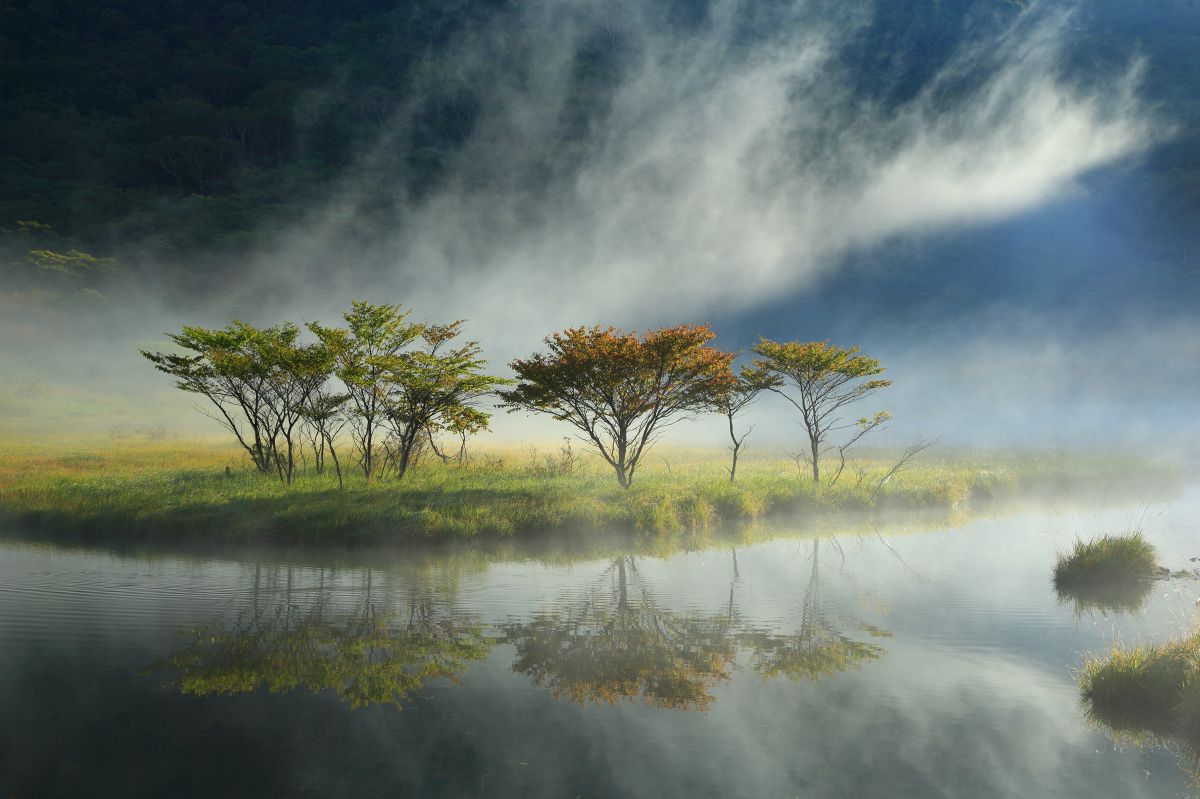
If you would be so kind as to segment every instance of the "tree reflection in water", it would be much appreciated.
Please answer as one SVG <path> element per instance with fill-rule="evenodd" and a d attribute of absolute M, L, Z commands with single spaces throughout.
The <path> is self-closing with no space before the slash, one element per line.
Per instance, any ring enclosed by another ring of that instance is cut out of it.
<path fill-rule="evenodd" d="M 738 636 L 739 643 L 752 651 L 751 664 L 754 670 L 765 678 L 784 677 L 793 680 L 814 680 L 858 667 L 863 662 L 880 658 L 885 650 L 877 644 L 852 639 L 838 629 L 837 619 L 821 606 L 820 539 L 813 539 L 810 579 L 804 593 L 798 629 L 792 635 L 760 630 L 746 630 Z M 890 633 L 870 625 L 855 623 L 857 627 L 875 637 L 890 637 Z"/>
<path fill-rule="evenodd" d="M 617 557 L 604 573 L 607 590 L 594 588 L 585 599 L 562 612 L 541 614 L 528 622 L 504 625 L 504 641 L 516 648 L 515 671 L 529 675 L 536 685 L 548 687 L 555 697 L 582 703 L 616 703 L 621 700 L 641 698 L 648 703 L 663 708 L 707 709 L 714 700 L 710 689 L 728 678 L 737 653 L 730 622 L 726 615 L 677 614 L 661 609 L 640 575 L 634 557 Z"/>
<path fill-rule="evenodd" d="M 884 654 L 880 645 L 853 638 L 841 629 L 853 625 L 877 638 L 889 635 L 821 602 L 820 541 L 813 541 L 811 573 L 800 604 L 798 627 L 784 632 L 745 621 L 736 604 L 741 578 L 734 549 L 728 600 L 718 612 L 672 610 L 660 601 L 644 577 L 634 556 L 616 556 L 584 594 L 568 593 L 555 608 L 487 630 L 477 618 L 454 610 L 457 574 L 434 568 L 398 576 L 369 571 L 354 572 L 348 584 L 345 572 L 257 568 L 248 607 L 193 633 L 184 648 L 151 669 L 187 695 L 244 694 L 255 690 L 331 692 L 352 707 L 402 703 L 430 679 L 457 680 L 472 662 L 486 659 L 497 643 L 510 644 L 515 653 L 512 669 L 563 699 L 582 704 L 639 701 L 660 708 L 707 710 L 715 700 L 714 688 L 731 679 L 741 660 L 765 679 L 813 680 L 845 671 Z"/>
<path fill-rule="evenodd" d="M 350 586 L 352 601 L 348 608 L 333 601 L 345 588 L 335 591 L 325 585 L 327 573 L 321 569 L 316 585 L 294 586 L 292 569 L 286 569 L 286 586 L 282 593 L 262 587 L 262 567 L 256 567 L 251 605 L 229 625 L 219 623 L 194 631 L 192 642 L 151 671 L 167 674 L 182 693 L 197 696 L 245 693 L 264 687 L 275 693 L 302 689 L 312 693 L 330 691 L 354 708 L 377 704 L 399 705 L 427 681 L 439 678 L 456 680 L 471 662 L 486 658 L 493 645 L 477 622 L 452 615 L 427 585 L 410 588 L 401 596 L 372 586 L 372 572 L 362 572 L 357 586 Z"/>
<path fill-rule="evenodd" d="M 513 669 L 552 691 L 555 697 L 582 703 L 611 703 L 639 699 L 656 707 L 707 710 L 715 699 L 711 690 L 731 677 L 740 650 L 749 650 L 752 668 L 765 678 L 815 679 L 841 672 L 882 656 L 884 649 L 877 644 L 855 640 L 837 630 L 835 614 L 824 612 L 820 600 L 819 542 L 814 540 L 811 577 L 804 594 L 798 631 L 786 635 L 745 624 L 736 609 L 735 588 L 741 578 L 733 550 L 733 574 L 726 613 L 674 613 L 661 607 L 639 572 L 633 557 L 615 558 L 604 573 L 603 588 L 594 587 L 583 600 L 569 605 L 565 611 L 540 614 L 527 623 L 510 623 L 504 627 L 504 640 L 517 650 Z M 858 624 L 876 638 L 890 635 L 879 628 Z"/>

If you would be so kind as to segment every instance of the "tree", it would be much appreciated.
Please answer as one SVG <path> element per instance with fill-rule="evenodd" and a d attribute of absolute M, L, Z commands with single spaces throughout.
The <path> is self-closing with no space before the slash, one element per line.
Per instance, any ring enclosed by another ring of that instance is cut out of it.
<path fill-rule="evenodd" d="M 730 384 L 732 356 L 707 345 L 714 335 L 707 325 L 679 325 L 641 334 L 597 326 L 572 328 L 543 339 L 550 352 L 515 360 L 511 365 L 519 380 L 514 390 L 498 392 L 508 409 L 522 408 L 570 423 L 582 432 L 581 439 L 593 445 L 615 472 L 619 485 L 628 489 L 646 451 L 665 427 L 711 406 L 712 398 Z"/>
<path fill-rule="evenodd" d="M 461 332 L 462 319 L 445 325 L 425 325 L 421 334 L 423 348 L 403 353 L 383 375 L 386 402 L 385 417 L 391 429 L 391 439 L 395 446 L 393 464 L 399 478 L 403 478 L 424 440 L 440 430 L 464 434 L 487 429 L 489 415 L 475 405 L 479 400 L 511 381 L 483 374 L 480 370 L 487 364 L 481 357 L 478 342 L 469 340 L 459 347 L 444 349 Z"/>
<path fill-rule="evenodd" d="M 374 304 L 364 301 L 353 301 L 351 310 L 342 315 L 348 328 L 325 327 L 316 322 L 308 324 L 309 328 L 329 350 L 334 359 L 336 375 L 344 384 L 348 394 L 354 443 L 358 451 L 360 467 L 366 479 L 370 480 L 375 470 L 376 438 L 381 428 L 387 422 L 388 396 L 386 377 L 402 368 L 402 352 L 424 332 L 424 325 L 407 321 L 410 312 L 398 305 Z"/>
<path fill-rule="evenodd" d="M 332 392 L 326 387 L 322 387 L 310 396 L 304 412 L 305 421 L 312 434 L 314 454 L 318 473 L 322 473 L 324 468 L 324 453 L 327 449 L 334 463 L 339 486 L 343 486 L 343 475 L 335 445 L 336 439 L 349 420 L 344 411 L 349 398 L 349 394 Z"/>
<path fill-rule="evenodd" d="M 779 383 L 768 388 L 788 400 L 799 412 L 809 440 L 813 482 L 820 482 L 820 457 L 831 435 L 843 430 L 856 428 L 860 431 L 874 429 L 891 417 L 884 412 L 849 423 L 844 422 L 841 413 L 844 408 L 882 388 L 891 385 L 892 381 L 874 377 L 884 372 L 878 360 L 859 354 L 859 347 L 843 348 L 826 342 L 776 342 L 763 338 L 752 348 L 755 355 L 754 368 L 778 378 Z M 861 431 L 853 440 L 857 441 L 862 435 Z"/>
<path fill-rule="evenodd" d="M 726 384 L 718 389 L 712 398 L 712 405 L 715 410 L 725 416 L 731 441 L 731 464 L 729 470 L 730 483 L 735 481 L 739 455 L 745 440 L 754 429 L 753 424 L 739 436 L 735 426 L 735 417 L 759 397 L 761 392 L 779 384 L 779 379 L 774 375 L 753 367 L 744 367 L 739 374 L 730 376 Z"/>
<path fill-rule="evenodd" d="M 444 413 L 438 429 L 459 438 L 458 451 L 452 455 L 447 454 L 438 447 L 436 436 L 437 430 L 427 428 L 428 445 L 444 464 L 454 460 L 463 463 L 466 457 L 466 446 L 468 437 L 489 429 L 490 415 L 474 407 L 462 406 L 456 409 L 451 409 Z"/>
<path fill-rule="evenodd" d="M 262 329 L 237 321 L 220 330 L 185 325 L 181 333 L 167 335 L 184 353 L 141 352 L 159 370 L 176 378 L 179 389 L 204 396 L 217 411 L 208 415 L 234 434 L 260 472 L 278 474 L 281 480 L 290 482 L 294 474 L 294 437 L 309 397 L 326 383 L 332 363 L 329 353 L 322 345 L 298 345 L 299 328 L 289 323 Z M 280 451 L 280 437 L 285 448 Z"/>
<path fill-rule="evenodd" d="M 291 323 L 285 323 L 278 328 L 282 335 L 261 337 L 258 341 L 257 354 L 268 377 L 272 412 L 277 422 L 277 433 L 283 440 L 282 452 L 277 447 L 276 468 L 282 480 L 290 484 L 295 476 L 295 456 L 298 443 L 297 436 L 300 426 L 311 418 L 312 400 L 321 392 L 331 376 L 333 361 L 328 349 L 321 344 L 297 345 L 299 329 Z"/>

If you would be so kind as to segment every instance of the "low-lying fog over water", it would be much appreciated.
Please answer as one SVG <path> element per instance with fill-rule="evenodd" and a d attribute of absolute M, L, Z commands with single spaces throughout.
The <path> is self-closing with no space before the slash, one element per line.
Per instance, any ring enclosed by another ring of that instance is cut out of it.
<path fill-rule="evenodd" d="M 648 554 L 615 548 L 606 557 L 576 560 L 561 552 L 499 561 L 477 551 L 176 556 L 124 554 L 8 541 L 0 547 L 0 796 L 224 796 L 283 795 L 856 797 L 935 796 L 1167 797 L 1191 795 L 1190 761 L 1169 748 L 1121 745 L 1083 719 L 1072 669 L 1113 642 L 1161 641 L 1190 629 L 1200 597 L 1200 578 L 1151 581 L 1131 612 L 1079 606 L 1050 587 L 1054 556 L 1079 536 L 1141 528 L 1172 570 L 1191 570 L 1199 554 L 1200 492 L 1192 488 L 1180 496 L 1099 510 L 1065 499 L 1038 510 L 962 523 L 956 530 L 900 521 L 835 535 L 791 537 Z"/>

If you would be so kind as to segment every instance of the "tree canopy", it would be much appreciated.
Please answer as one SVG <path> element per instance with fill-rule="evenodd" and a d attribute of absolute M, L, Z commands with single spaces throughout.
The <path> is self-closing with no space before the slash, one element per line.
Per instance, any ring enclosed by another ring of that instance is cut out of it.
<path fill-rule="evenodd" d="M 848 424 L 842 415 L 847 406 L 866 398 L 877 390 L 891 385 L 892 381 L 877 377 L 885 371 L 878 360 L 861 354 L 858 347 L 842 347 L 825 342 L 776 342 L 762 337 L 753 348 L 755 371 L 777 378 L 768 388 L 783 397 L 800 412 L 801 420 L 809 439 L 811 472 L 814 481 L 820 481 L 820 458 L 832 434 L 854 428 L 861 433 L 877 427 L 890 418 L 885 411 L 868 418 L 864 417 Z"/>
<path fill-rule="evenodd" d="M 167 334 L 178 352 L 141 352 L 158 370 L 175 377 L 178 388 L 205 397 L 211 407 L 205 412 L 233 434 L 260 472 L 275 472 L 289 484 L 295 475 L 296 458 L 304 440 L 309 442 L 320 471 L 327 451 L 332 457 L 340 483 L 343 474 L 336 450 L 337 435 L 349 425 L 360 469 L 369 480 L 380 464 L 401 479 L 440 430 L 464 437 L 487 429 L 490 415 L 478 404 L 497 387 L 512 381 L 484 374 L 478 342 L 454 343 L 463 328 L 461 320 L 445 324 L 410 323 L 401 306 L 356 302 L 345 315 L 349 328 L 333 328 L 314 322 L 307 326 L 317 341 L 300 343 L 301 328 L 289 322 L 261 329 L 239 321 L 219 330 L 186 325 L 180 334 Z"/>
<path fill-rule="evenodd" d="M 714 334 L 708 326 L 684 324 L 639 334 L 601 326 L 571 328 L 543 339 L 548 351 L 510 363 L 519 381 L 514 389 L 498 392 L 506 407 L 527 409 L 572 424 L 614 470 L 620 486 L 629 487 L 645 453 L 667 426 L 711 407 L 712 398 L 730 383 L 733 355 L 708 346 Z"/>
<path fill-rule="evenodd" d="M 221 330 L 186 325 L 180 334 L 167 334 L 182 353 L 141 352 L 157 369 L 175 378 L 179 389 L 205 397 L 213 409 L 209 415 L 234 435 L 260 472 L 278 472 L 282 480 L 291 481 L 295 465 L 296 426 L 303 420 L 312 395 L 325 384 L 332 363 L 327 350 L 319 344 L 298 344 L 300 329 L 290 322 L 261 329 L 237 320 Z"/>

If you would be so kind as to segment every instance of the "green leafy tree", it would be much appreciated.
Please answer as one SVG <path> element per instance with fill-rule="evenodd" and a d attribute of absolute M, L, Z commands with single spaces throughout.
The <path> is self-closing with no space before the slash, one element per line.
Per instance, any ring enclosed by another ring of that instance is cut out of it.
<path fill-rule="evenodd" d="M 845 430 L 856 429 L 852 443 L 856 442 L 867 432 L 876 429 L 890 418 L 886 411 L 878 413 L 872 418 L 861 418 L 853 422 L 845 422 L 843 415 L 847 407 L 892 384 L 890 380 L 877 378 L 884 371 L 878 360 L 861 354 L 858 347 L 842 347 L 825 342 L 777 342 L 763 338 L 754 347 L 754 368 L 763 374 L 776 378 L 778 382 L 768 388 L 783 397 L 798 410 L 809 440 L 811 470 L 814 482 L 820 482 L 820 459 L 832 436 Z M 842 444 L 842 454 L 849 444 Z"/>
<path fill-rule="evenodd" d="M 714 335 L 707 325 L 678 325 L 640 334 L 597 326 L 572 328 L 543 339 L 549 351 L 511 362 L 519 380 L 515 389 L 499 392 L 504 404 L 511 409 L 522 408 L 570 423 L 581 431 L 583 440 L 592 445 L 615 471 L 619 485 L 628 489 L 645 453 L 665 428 L 711 406 L 712 398 L 730 385 L 732 355 L 708 345 Z"/>
<path fill-rule="evenodd" d="M 299 329 L 289 322 L 279 327 L 283 335 L 262 337 L 258 348 L 260 360 L 268 371 L 272 412 L 277 420 L 277 432 L 283 442 L 277 452 L 276 467 L 282 479 L 290 484 L 295 477 L 299 427 L 311 419 L 312 401 L 327 383 L 332 373 L 333 361 L 329 351 L 321 344 L 297 344 Z"/>
<path fill-rule="evenodd" d="M 426 326 L 408 320 L 410 312 L 398 305 L 374 304 L 364 301 L 354 301 L 350 310 L 343 315 L 347 328 L 327 327 L 312 322 L 308 326 L 334 357 L 335 372 L 346 388 L 351 427 L 361 469 L 366 479 L 370 481 L 376 470 L 376 452 L 382 429 L 388 421 L 390 378 L 405 368 L 403 352 L 422 335 Z"/>
<path fill-rule="evenodd" d="M 730 482 L 735 482 L 739 456 L 745 440 L 754 429 L 752 425 L 739 434 L 736 425 L 736 417 L 744 410 L 756 401 L 763 391 L 780 384 L 779 379 L 774 375 L 753 367 L 743 367 L 741 371 L 735 375 L 731 374 L 725 383 L 716 390 L 712 397 L 712 406 L 715 411 L 720 413 L 726 418 L 730 440 L 731 462 L 728 472 Z"/>
<path fill-rule="evenodd" d="M 486 430 L 490 416 L 476 405 L 484 398 L 493 393 L 497 387 L 512 381 L 482 373 L 486 362 L 481 358 L 478 342 L 468 341 L 458 346 L 451 345 L 461 332 L 462 320 L 444 325 L 425 325 L 421 334 L 422 347 L 402 354 L 383 376 L 386 398 L 385 418 L 391 429 L 391 441 L 394 445 L 393 465 L 398 476 L 404 478 L 423 442 L 440 430 L 461 434 Z"/>
<path fill-rule="evenodd" d="M 213 410 L 204 412 L 232 433 L 261 473 L 277 473 L 282 481 L 290 482 L 294 476 L 297 427 L 302 422 L 310 398 L 327 382 L 333 362 L 329 351 L 321 344 L 299 345 L 299 328 L 289 323 L 262 329 L 237 321 L 220 330 L 185 325 L 181 333 L 167 335 L 181 353 L 141 352 L 161 372 L 174 376 L 179 389 L 207 398 Z"/>
<path fill-rule="evenodd" d="M 345 393 L 337 393 L 323 386 L 310 396 L 304 410 L 304 420 L 312 436 L 315 464 L 318 473 L 323 473 L 325 466 L 324 455 L 327 451 L 333 462 L 340 488 L 344 486 L 343 474 L 336 446 L 337 439 L 349 420 L 344 410 L 350 396 Z"/>
<path fill-rule="evenodd" d="M 99 257 L 77 249 L 59 250 L 41 246 L 35 246 L 25 251 L 22 258 L 7 259 L 0 255 L 0 291 L 14 290 L 34 292 L 44 300 L 53 301 L 64 299 L 102 299 L 111 291 L 121 287 L 121 279 L 127 276 L 124 267 L 114 258 Z M 18 221 L 13 229 L 0 229 L 0 239 L 11 236 L 38 242 L 53 236 L 50 226 L 32 221 Z"/>

